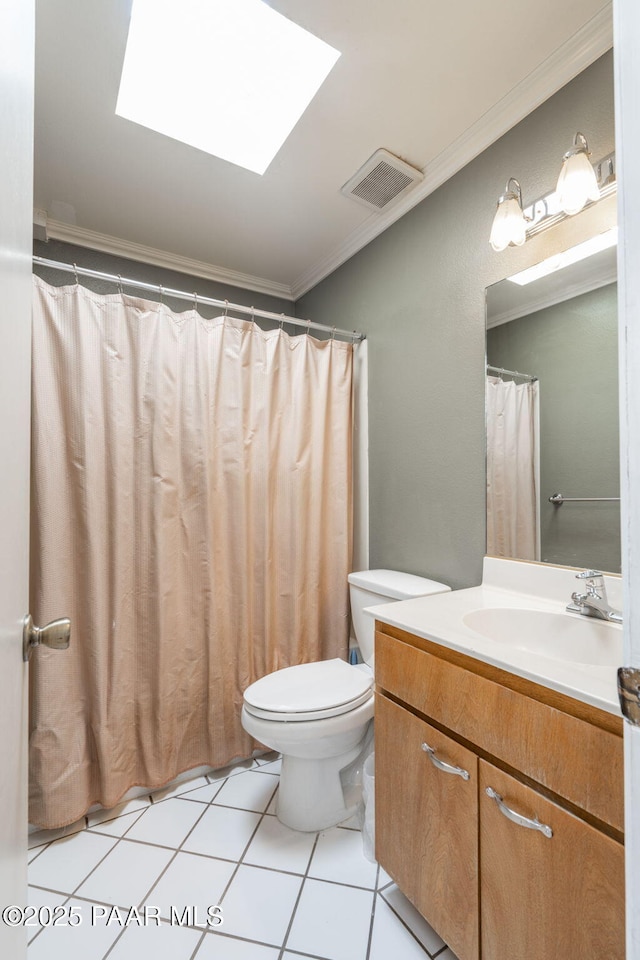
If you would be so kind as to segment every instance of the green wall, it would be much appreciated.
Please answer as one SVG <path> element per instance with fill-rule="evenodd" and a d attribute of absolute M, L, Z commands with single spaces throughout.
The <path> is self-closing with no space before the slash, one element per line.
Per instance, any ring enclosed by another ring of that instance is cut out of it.
<path fill-rule="evenodd" d="M 586 211 L 524 244 L 496 255 L 487 243 L 497 200 L 510 176 L 520 179 L 526 204 L 554 188 L 562 158 L 578 130 L 586 134 L 595 161 L 614 150 L 613 61 L 609 52 L 298 301 L 296 312 L 322 323 L 365 330 L 369 343 L 370 457 L 370 566 L 403 570 L 440 579 L 457 588 L 480 583 L 485 545 L 485 416 L 484 412 L 485 344 L 485 287 L 567 246 L 589 234 L 591 213 Z"/>

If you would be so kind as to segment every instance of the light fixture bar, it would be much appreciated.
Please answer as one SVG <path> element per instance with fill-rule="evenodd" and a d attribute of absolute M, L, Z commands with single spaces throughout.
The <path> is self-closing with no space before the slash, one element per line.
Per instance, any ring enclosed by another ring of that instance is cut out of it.
<path fill-rule="evenodd" d="M 524 214 L 527 221 L 527 240 L 567 218 L 567 214 L 560 207 L 555 189 L 550 193 L 538 199 L 524 209 Z M 617 189 L 615 152 L 612 152 L 593 165 L 600 190 L 600 200 L 615 193 Z M 593 204 L 588 203 L 585 209 Z"/>

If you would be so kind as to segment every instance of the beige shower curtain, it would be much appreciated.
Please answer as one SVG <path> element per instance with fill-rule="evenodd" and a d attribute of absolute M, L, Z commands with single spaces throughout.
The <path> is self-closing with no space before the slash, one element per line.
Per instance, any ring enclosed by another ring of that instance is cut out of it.
<path fill-rule="evenodd" d="M 75 822 L 95 802 L 112 807 L 132 785 L 158 786 L 197 764 L 218 766 L 255 748 L 239 723 L 243 689 L 265 673 L 293 663 L 346 655 L 348 635 L 347 575 L 351 557 L 352 345 L 260 330 L 254 323 L 223 317 L 205 321 L 194 310 L 174 315 L 168 307 L 121 295 L 99 296 L 78 285 L 54 288 L 35 278 L 33 344 L 32 613 L 37 624 L 66 614 L 72 621 L 72 644 L 67 652 L 38 649 L 31 662 L 30 769 L 30 822 L 48 828 Z"/>
<path fill-rule="evenodd" d="M 487 553 L 492 556 L 534 560 L 540 560 L 538 501 L 538 381 L 518 383 L 487 376 L 486 391 L 487 433 Z"/>

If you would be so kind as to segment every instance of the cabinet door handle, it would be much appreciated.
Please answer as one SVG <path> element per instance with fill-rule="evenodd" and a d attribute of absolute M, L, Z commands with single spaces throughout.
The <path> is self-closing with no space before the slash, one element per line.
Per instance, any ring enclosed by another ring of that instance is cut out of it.
<path fill-rule="evenodd" d="M 421 749 L 426 752 L 433 765 L 440 770 L 447 773 L 457 775 L 466 781 L 470 780 L 470 774 L 462 768 L 445 762 L 441 760 L 436 756 L 434 748 L 430 747 L 427 743 L 421 743 Z"/>
<path fill-rule="evenodd" d="M 503 815 L 513 822 L 528 829 L 533 829 L 542 833 L 546 838 L 553 838 L 553 832 L 551 827 L 540 822 L 537 818 L 531 819 L 519 814 L 504 803 L 503 798 L 491 787 L 487 787 L 485 792 L 490 798 L 495 800 L 499 808 Z"/>

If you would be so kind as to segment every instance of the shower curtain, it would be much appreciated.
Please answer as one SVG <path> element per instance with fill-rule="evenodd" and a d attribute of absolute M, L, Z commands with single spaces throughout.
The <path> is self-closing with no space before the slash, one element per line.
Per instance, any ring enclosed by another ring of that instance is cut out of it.
<path fill-rule="evenodd" d="M 487 433 L 487 553 L 492 556 L 534 560 L 540 560 L 538 502 L 538 381 L 518 383 L 487 376 L 486 389 Z"/>
<path fill-rule="evenodd" d="M 352 550 L 352 344 L 263 330 L 253 323 L 224 317 L 206 321 L 193 310 L 176 315 L 167 306 L 121 295 L 98 295 L 80 286 L 52 287 L 34 278 L 31 606 L 36 624 L 64 615 L 72 617 L 72 644 L 66 652 L 38 648 L 30 663 L 30 822 L 50 829 L 76 821 L 95 801 L 110 808 L 132 785 L 159 786 L 198 764 L 221 766 L 234 757 L 249 756 L 256 745 L 239 723 L 243 690 L 258 677 L 288 664 L 346 655 L 349 625 L 347 582 Z"/>

